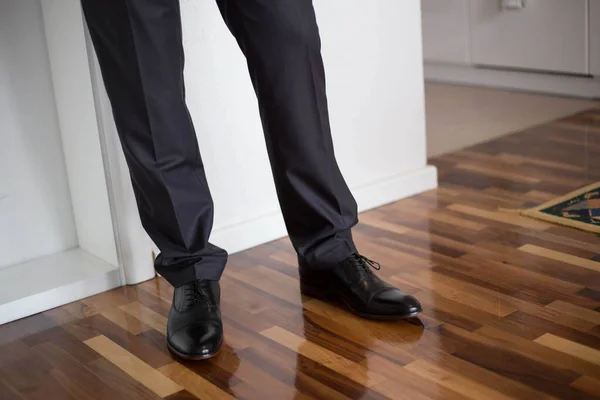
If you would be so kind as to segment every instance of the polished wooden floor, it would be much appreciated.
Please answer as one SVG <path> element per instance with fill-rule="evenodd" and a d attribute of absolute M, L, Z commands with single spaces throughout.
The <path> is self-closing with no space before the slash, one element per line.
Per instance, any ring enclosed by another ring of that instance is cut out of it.
<path fill-rule="evenodd" d="M 159 278 L 134 287 L 125 287 L 0 327 L 0 399 L 221 399 L 238 397 L 248 399 L 427 399 L 583 399 L 600 398 L 600 236 L 524 218 L 505 210 L 529 207 L 600 179 L 600 111 L 591 111 L 432 160 L 440 172 L 440 188 L 364 214 L 354 234 L 361 251 L 384 264 L 380 275 L 421 299 L 426 310 L 420 320 L 393 323 L 365 321 L 320 302 L 299 295 L 296 261 L 288 240 L 281 240 L 232 256 L 222 283 L 226 344 L 218 357 L 205 362 L 177 362 L 166 349 L 164 332 L 173 289 Z"/>

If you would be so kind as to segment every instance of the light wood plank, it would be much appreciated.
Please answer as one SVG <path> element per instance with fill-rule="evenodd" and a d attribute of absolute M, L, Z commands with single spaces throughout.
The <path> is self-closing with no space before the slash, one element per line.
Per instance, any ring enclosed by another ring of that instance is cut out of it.
<path fill-rule="evenodd" d="M 454 372 L 440 367 L 428 361 L 421 359 L 405 366 L 406 369 L 426 379 L 433 381 L 442 386 L 457 392 L 470 399 L 479 400 L 483 399 L 490 400 L 507 400 L 511 398 L 480 384 Z"/>
<path fill-rule="evenodd" d="M 162 333 L 166 335 L 167 322 L 167 318 L 159 314 L 147 307 L 143 305 L 138 302 L 134 302 L 127 305 L 121 306 L 120 309 L 124 312 L 138 319 L 144 323 L 157 331 Z"/>
<path fill-rule="evenodd" d="M 403 273 L 392 277 L 392 281 L 396 280 L 409 283 L 423 289 L 428 289 L 441 296 L 500 317 L 504 317 L 516 311 L 516 307 L 498 296 L 492 296 L 488 293 L 484 293 L 473 285 L 464 283 L 435 272 L 426 271 L 415 273 Z"/>
<path fill-rule="evenodd" d="M 422 339 L 423 331 L 419 326 L 405 323 L 400 330 L 396 324 L 383 324 L 376 321 L 364 320 L 333 305 L 313 299 L 304 302 L 305 309 L 318 315 L 325 320 L 332 321 L 328 329 L 336 334 L 379 353 L 406 363 L 413 362 L 417 358 L 409 352 Z"/>
<path fill-rule="evenodd" d="M 100 335 L 87 340 L 84 343 L 139 382 L 158 395 L 162 397 L 166 397 L 182 390 L 182 387 L 147 364 L 103 335 Z"/>
<path fill-rule="evenodd" d="M 600 380 L 587 376 L 582 376 L 582 377 L 573 382 L 571 385 L 573 387 L 584 392 L 591 394 L 600 398 Z"/>
<path fill-rule="evenodd" d="M 133 316 L 127 314 L 117 308 L 112 308 L 102 311 L 100 314 L 122 328 L 135 335 L 137 335 L 150 329 L 148 325 L 144 324 L 138 319 Z"/>
<path fill-rule="evenodd" d="M 545 346 L 595 364 L 600 365 L 600 351 L 560 337 L 547 333 L 534 340 L 536 342 Z"/>
<path fill-rule="evenodd" d="M 366 368 L 355 363 L 339 355 L 316 344 L 306 340 L 278 326 L 275 326 L 261 332 L 262 335 L 284 346 L 345 376 L 362 385 L 369 387 L 382 382 L 385 378 L 378 374 L 371 372 Z"/>
<path fill-rule="evenodd" d="M 150 280 L 137 285 L 137 289 L 138 288 L 156 297 L 169 304 L 172 302 L 174 289 L 166 282 L 160 284 L 161 280 Z"/>
<path fill-rule="evenodd" d="M 482 223 L 466 219 L 459 215 L 459 216 L 454 215 L 446 209 L 437 207 L 432 209 L 433 208 L 424 207 L 422 202 L 420 202 L 413 198 L 403 199 L 401 210 L 410 210 L 411 214 L 431 220 L 436 221 L 455 226 L 458 228 L 463 228 L 476 231 L 480 231 L 486 229 L 488 226 Z M 408 228 L 406 233 L 411 232 Z M 375 212 L 381 213 L 379 210 Z"/>
<path fill-rule="evenodd" d="M 528 164 L 551 168 L 560 169 L 568 171 L 580 172 L 585 170 L 583 167 L 555 161 L 547 160 L 536 158 L 529 156 L 524 156 L 515 154 L 507 153 L 501 153 L 497 158 L 505 161 L 519 165 L 524 164 Z"/>
<path fill-rule="evenodd" d="M 360 222 L 377 228 L 401 235 L 407 233 L 409 229 L 394 223 L 387 221 L 383 216 L 382 218 L 379 214 L 372 212 L 360 214 L 359 218 Z"/>
<path fill-rule="evenodd" d="M 594 261 L 560 252 L 534 245 L 527 244 L 518 248 L 520 250 L 532 254 L 550 259 L 585 268 L 593 271 L 600 272 L 600 262 Z"/>
<path fill-rule="evenodd" d="M 450 204 L 447 208 L 451 210 L 465 214 L 479 217 L 504 223 L 542 231 L 548 228 L 551 224 L 524 217 L 516 213 L 493 211 L 485 210 L 462 204 Z"/>
<path fill-rule="evenodd" d="M 539 178 L 534 178 L 530 177 L 517 173 L 512 173 L 502 169 L 495 168 L 485 167 L 481 165 L 476 165 L 465 163 L 461 163 L 456 166 L 457 170 L 458 169 L 464 170 L 481 174 L 492 177 L 509 180 L 514 182 L 537 183 L 541 182 Z"/>

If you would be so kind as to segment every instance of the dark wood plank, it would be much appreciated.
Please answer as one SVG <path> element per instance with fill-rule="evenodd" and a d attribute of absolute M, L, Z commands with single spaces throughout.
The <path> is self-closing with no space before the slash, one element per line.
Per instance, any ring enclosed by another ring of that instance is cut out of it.
<path fill-rule="evenodd" d="M 120 369 L 105 359 L 101 358 L 87 364 L 87 368 L 100 378 L 105 384 L 109 385 L 119 392 L 119 397 L 129 399 L 134 399 L 155 400 L 161 398 L 125 373 Z"/>
<path fill-rule="evenodd" d="M 197 400 L 198 398 L 187 391 L 183 389 L 183 391 L 178 392 L 165 398 L 167 400 Z"/>

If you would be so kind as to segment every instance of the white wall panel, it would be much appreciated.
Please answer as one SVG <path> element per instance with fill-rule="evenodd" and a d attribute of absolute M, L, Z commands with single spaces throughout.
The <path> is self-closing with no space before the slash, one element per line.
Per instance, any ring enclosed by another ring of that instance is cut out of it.
<path fill-rule="evenodd" d="M 480 0 L 470 0 L 471 40 L 471 53 L 473 63 L 482 65 L 581 74 L 589 73 L 587 54 L 588 54 L 587 7 L 588 0 L 525 0 L 525 8 L 518 10 L 502 10 L 500 1 Z"/>

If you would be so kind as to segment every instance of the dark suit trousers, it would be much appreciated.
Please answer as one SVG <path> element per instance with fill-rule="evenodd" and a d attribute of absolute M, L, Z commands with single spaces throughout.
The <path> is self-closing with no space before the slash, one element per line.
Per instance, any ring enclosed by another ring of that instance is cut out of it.
<path fill-rule="evenodd" d="M 143 226 L 161 251 L 155 262 L 156 270 L 176 287 L 196 279 L 219 280 L 226 263 L 228 253 L 208 241 L 213 222 L 213 204 L 198 147 L 196 134 L 186 105 L 183 75 L 184 59 L 179 1 L 175 0 L 82 0 L 83 9 L 97 56 L 130 173 Z M 341 174 L 335 159 L 328 117 L 324 70 L 320 50 L 320 38 L 311 0 L 216 0 L 222 16 L 246 57 L 250 76 L 258 99 L 261 118 L 279 201 L 291 240 L 299 256 L 308 262 L 326 268 L 336 264 L 356 251 L 350 230 L 357 222 L 356 204 Z"/>

